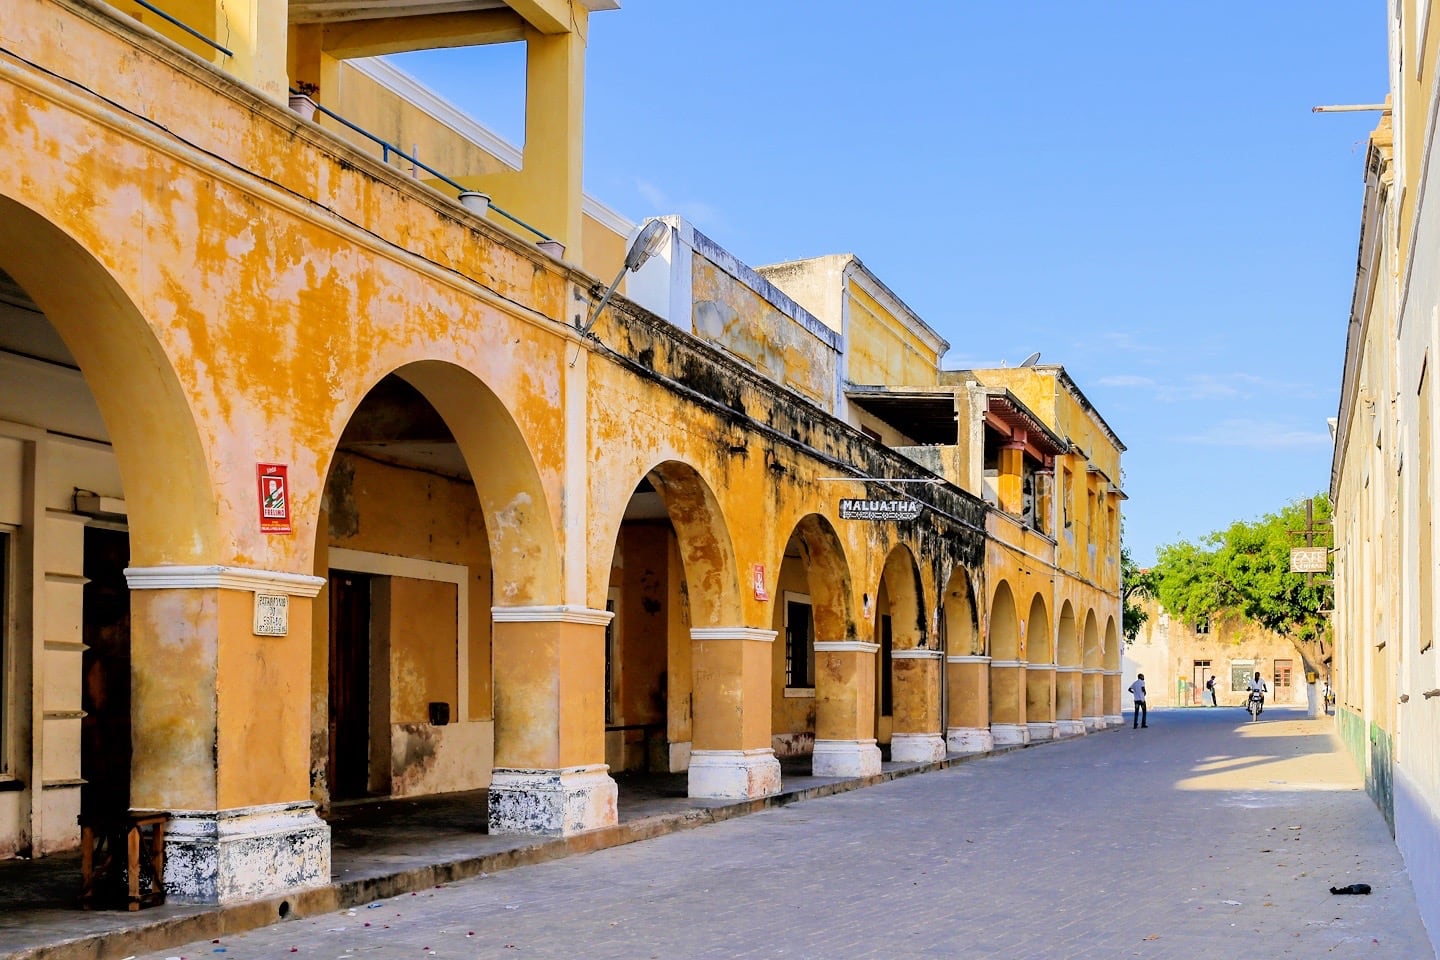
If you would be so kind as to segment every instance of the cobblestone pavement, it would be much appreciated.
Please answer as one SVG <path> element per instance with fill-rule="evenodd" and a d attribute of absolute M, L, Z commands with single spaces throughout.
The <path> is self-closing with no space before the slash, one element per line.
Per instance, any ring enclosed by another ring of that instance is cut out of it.
<path fill-rule="evenodd" d="M 146 955 L 151 958 L 525 958 L 1077 958 L 1434 958 L 1400 856 L 1327 721 L 1273 709 L 1254 724 L 1234 708 L 1153 711 L 1149 729 L 1116 731 L 1013 753 L 580 857 L 525 867 L 334 914 L 287 922 L 251 933 Z M 1332 896 L 1330 886 L 1370 883 L 1370 896 Z"/>

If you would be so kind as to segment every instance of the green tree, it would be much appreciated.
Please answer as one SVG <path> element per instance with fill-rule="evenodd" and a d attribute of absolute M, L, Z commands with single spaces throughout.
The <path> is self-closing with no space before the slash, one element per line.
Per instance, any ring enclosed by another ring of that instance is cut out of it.
<path fill-rule="evenodd" d="M 1154 572 L 1157 599 L 1172 614 L 1191 624 L 1224 615 L 1239 615 L 1292 640 L 1310 669 L 1315 669 L 1328 626 L 1325 610 L 1331 605 L 1332 587 L 1321 577 L 1307 585 L 1305 575 L 1289 572 L 1290 548 L 1300 542 L 1290 532 L 1304 529 L 1306 518 L 1303 499 L 1254 521 L 1238 521 L 1203 538 L 1199 544 L 1184 541 L 1161 547 Z M 1323 494 L 1313 498 L 1315 526 L 1325 529 L 1331 516 L 1330 501 Z"/>
<path fill-rule="evenodd" d="M 1140 601 L 1154 597 L 1156 586 L 1156 572 L 1152 569 L 1141 569 L 1135 565 L 1127 546 L 1121 545 L 1122 603 L 1123 611 L 1122 618 L 1124 638 L 1127 643 L 1133 643 L 1141 627 L 1150 616 L 1142 607 Z"/>

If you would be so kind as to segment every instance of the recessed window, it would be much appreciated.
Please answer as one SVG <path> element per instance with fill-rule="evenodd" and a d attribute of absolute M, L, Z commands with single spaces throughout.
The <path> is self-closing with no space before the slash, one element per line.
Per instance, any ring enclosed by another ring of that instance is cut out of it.
<path fill-rule="evenodd" d="M 786 688 L 810 688 L 814 686 L 814 642 L 812 609 L 809 596 L 787 591 L 784 595 L 785 607 L 785 644 Z"/>

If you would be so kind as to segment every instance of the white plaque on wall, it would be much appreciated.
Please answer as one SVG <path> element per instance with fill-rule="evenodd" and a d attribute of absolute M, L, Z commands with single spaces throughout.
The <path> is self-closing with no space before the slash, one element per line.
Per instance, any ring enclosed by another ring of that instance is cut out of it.
<path fill-rule="evenodd" d="M 258 636 L 288 636 L 288 595 L 277 595 L 258 593 L 254 593 L 254 618 L 253 633 Z"/>

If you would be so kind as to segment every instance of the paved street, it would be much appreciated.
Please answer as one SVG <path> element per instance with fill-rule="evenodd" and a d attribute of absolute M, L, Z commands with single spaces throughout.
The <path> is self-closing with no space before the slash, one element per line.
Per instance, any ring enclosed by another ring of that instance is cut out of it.
<path fill-rule="evenodd" d="M 961 764 L 945 770 L 590 854 L 512 870 L 331 915 L 287 922 L 244 935 L 148 954 L 148 958 L 540 958 L 1041 958 L 1432 958 L 1398 853 L 1328 722 L 1274 709 L 1253 725 L 1237 708 L 1153 711 L 1149 730 L 1112 732 Z M 1370 883 L 1371 896 L 1331 896 L 1330 886 Z"/>

